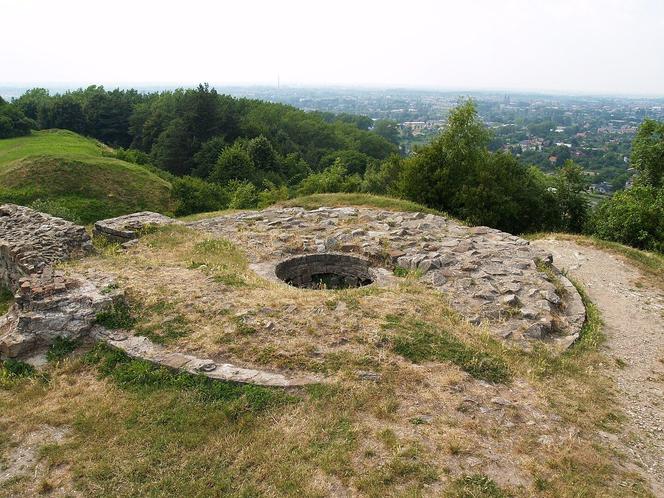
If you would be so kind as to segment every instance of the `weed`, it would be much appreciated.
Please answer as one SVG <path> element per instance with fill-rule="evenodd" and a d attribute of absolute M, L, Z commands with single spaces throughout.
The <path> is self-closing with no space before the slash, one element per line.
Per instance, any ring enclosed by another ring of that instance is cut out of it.
<path fill-rule="evenodd" d="M 14 294 L 6 287 L 0 285 L 0 315 L 6 314 L 13 303 L 14 298 Z"/>
<path fill-rule="evenodd" d="M 473 475 L 465 475 L 453 481 L 451 485 L 445 490 L 445 496 L 457 498 L 503 498 L 509 496 L 490 478 L 483 474 L 475 474 Z"/>
<path fill-rule="evenodd" d="M 102 294 L 108 294 L 119 288 L 119 284 L 118 284 L 115 282 L 113 282 L 104 287 L 101 291 Z"/>
<path fill-rule="evenodd" d="M 199 401 L 224 405 L 227 415 L 236 418 L 244 413 L 255 413 L 281 404 L 294 402 L 298 399 L 279 390 L 250 385 L 246 385 L 229 382 L 215 381 L 204 376 L 185 373 L 176 373 L 162 367 L 158 367 L 146 361 L 132 359 L 122 351 L 116 350 L 104 344 L 99 344 L 83 358 L 85 363 L 96 366 L 102 377 L 108 377 L 115 381 L 122 388 L 145 392 L 151 392 L 162 389 L 171 389 L 194 393 Z"/>
<path fill-rule="evenodd" d="M 96 315 L 96 323 L 110 329 L 123 329 L 128 330 L 133 328 L 136 322 L 136 319 L 133 315 L 131 307 L 123 300 L 118 300 L 106 309 Z"/>
<path fill-rule="evenodd" d="M 12 358 L 5 360 L 0 363 L 1 373 L 0 375 L 12 378 L 25 378 L 34 376 L 36 372 L 35 368 L 29 364 Z"/>
<path fill-rule="evenodd" d="M 72 352 L 80 345 L 80 341 L 68 339 L 63 337 L 56 337 L 46 353 L 47 362 L 56 362 L 62 360 Z"/>

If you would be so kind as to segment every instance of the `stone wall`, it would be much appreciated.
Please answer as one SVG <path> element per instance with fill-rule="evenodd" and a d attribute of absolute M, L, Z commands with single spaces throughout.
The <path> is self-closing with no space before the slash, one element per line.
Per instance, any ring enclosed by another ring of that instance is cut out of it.
<path fill-rule="evenodd" d="M 28 276 L 58 262 L 87 253 L 92 249 L 90 238 L 84 228 L 62 219 L 38 212 L 26 207 L 9 204 L 0 206 L 0 282 L 14 291 L 18 289 L 20 278 Z"/>
<path fill-rule="evenodd" d="M 0 283 L 15 292 L 15 303 L 6 315 L 0 317 L 0 357 L 15 357 L 49 344 L 57 337 L 76 339 L 87 333 L 94 324 L 96 313 L 110 302 L 112 295 L 98 291 L 105 283 L 94 282 L 90 276 L 66 276 L 64 272 L 53 269 L 56 263 L 85 254 L 92 250 L 91 240 L 84 228 L 67 221 L 25 207 L 7 204 L 0 207 Z"/>

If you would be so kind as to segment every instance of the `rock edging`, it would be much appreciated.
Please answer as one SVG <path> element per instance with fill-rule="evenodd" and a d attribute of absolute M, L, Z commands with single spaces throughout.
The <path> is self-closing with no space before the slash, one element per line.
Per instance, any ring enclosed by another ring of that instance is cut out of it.
<path fill-rule="evenodd" d="M 221 363 L 183 353 L 170 351 L 166 348 L 154 343 L 144 336 L 134 336 L 122 331 L 112 331 L 96 326 L 91 334 L 94 339 L 104 342 L 111 346 L 124 352 L 132 358 L 145 360 L 157 366 L 204 376 L 214 380 L 251 384 L 268 387 L 299 387 L 322 382 L 322 378 L 310 375 L 289 376 L 279 373 L 262 370 L 241 367 L 228 363 Z"/>

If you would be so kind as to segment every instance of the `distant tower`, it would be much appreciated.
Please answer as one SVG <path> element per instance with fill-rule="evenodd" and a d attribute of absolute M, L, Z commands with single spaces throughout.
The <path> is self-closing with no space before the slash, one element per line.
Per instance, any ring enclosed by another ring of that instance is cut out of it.
<path fill-rule="evenodd" d="M 277 79 L 277 89 L 280 89 L 280 75 L 278 72 Z"/>

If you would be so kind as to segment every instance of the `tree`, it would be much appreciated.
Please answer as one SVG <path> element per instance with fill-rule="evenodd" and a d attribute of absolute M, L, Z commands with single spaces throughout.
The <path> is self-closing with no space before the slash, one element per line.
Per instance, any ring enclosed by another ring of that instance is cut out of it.
<path fill-rule="evenodd" d="M 228 144 L 223 136 L 217 136 L 205 142 L 197 153 L 193 156 L 194 167 L 192 174 L 195 176 L 202 178 L 207 178 L 213 170 L 222 151 Z"/>
<path fill-rule="evenodd" d="M 32 129 L 36 128 L 36 123 L 31 119 L 27 118 L 19 108 L 13 104 L 9 104 L 2 100 L 0 102 L 0 138 L 8 138 L 26 135 L 30 133 Z"/>
<path fill-rule="evenodd" d="M 253 161 L 243 145 L 239 142 L 235 142 L 232 146 L 225 148 L 221 153 L 210 175 L 209 180 L 221 184 L 228 184 L 231 180 L 253 182 L 256 178 L 256 169 Z"/>
<path fill-rule="evenodd" d="M 542 229 L 546 223 L 555 219 L 555 200 L 547 189 L 546 182 L 532 170 L 519 164 L 512 155 L 503 153 L 490 153 L 488 149 L 491 135 L 479 118 L 473 102 L 467 101 L 451 111 L 445 130 L 430 145 L 417 149 L 415 155 L 405 160 L 399 183 L 403 195 L 407 198 L 450 213 L 476 224 L 487 225 L 516 233 Z"/>
<path fill-rule="evenodd" d="M 640 248 L 664 252 L 664 189 L 645 185 L 636 185 L 631 188 L 617 193 L 597 207 L 592 216 L 590 223 L 590 231 L 597 237 L 618 242 Z"/>
<path fill-rule="evenodd" d="M 586 222 L 588 213 L 588 201 L 584 194 L 587 184 L 582 168 L 571 160 L 567 160 L 564 164 L 562 168 L 557 172 L 555 180 L 556 198 L 560 212 L 561 229 L 568 232 L 581 232 Z"/>
<path fill-rule="evenodd" d="M 647 118 L 641 125 L 633 142 L 631 161 L 633 165 L 639 172 L 639 182 L 645 185 L 649 185 L 658 188 L 664 186 L 664 122 L 658 122 Z"/>
<path fill-rule="evenodd" d="M 400 136 L 399 127 L 397 122 L 392 120 L 378 120 L 374 123 L 373 132 L 381 136 L 390 142 L 398 146 L 400 142 Z"/>
<path fill-rule="evenodd" d="M 184 175 L 191 171 L 193 159 L 191 154 L 192 140 L 191 135 L 186 128 L 185 122 L 181 119 L 174 119 L 165 131 L 163 131 L 152 148 L 151 157 L 155 165 L 165 170 L 177 175 Z"/>
<path fill-rule="evenodd" d="M 336 192 L 360 192 L 362 179 L 359 175 L 349 175 L 347 169 L 339 159 L 334 164 L 322 172 L 313 174 L 304 179 L 299 188 L 299 194 L 306 195 L 317 193 Z"/>

